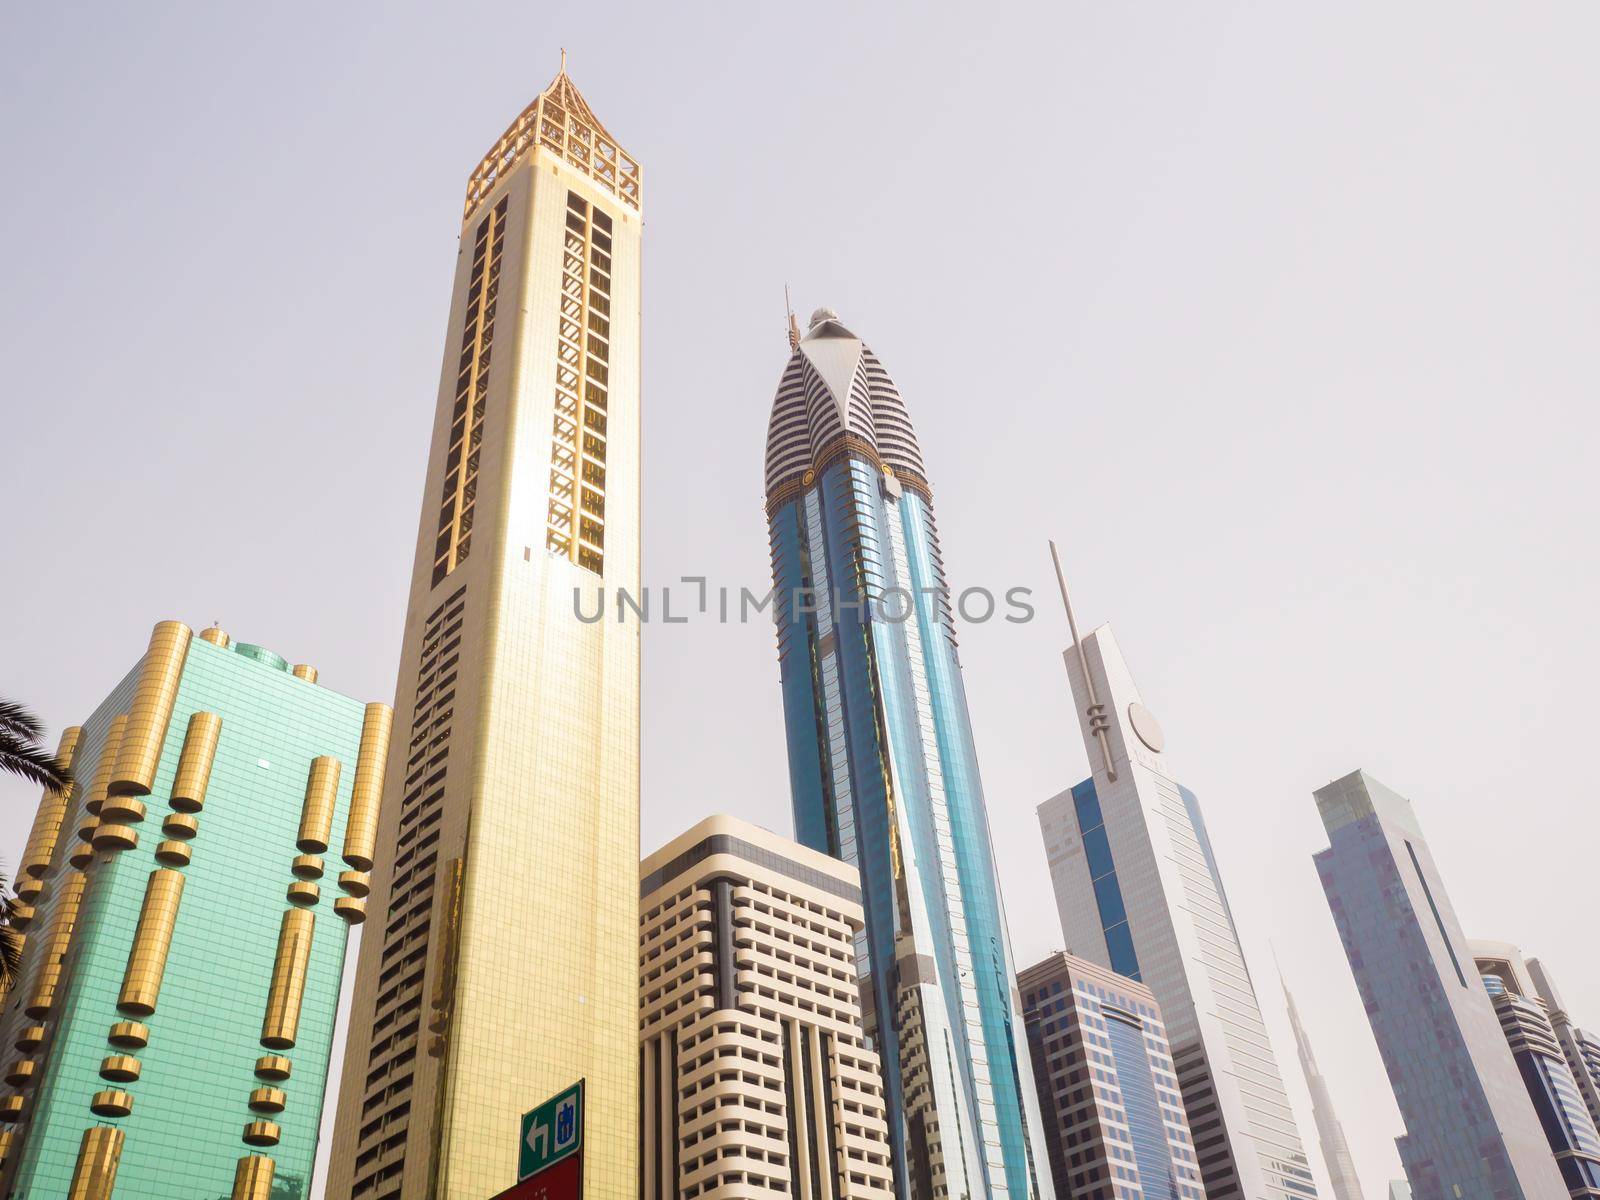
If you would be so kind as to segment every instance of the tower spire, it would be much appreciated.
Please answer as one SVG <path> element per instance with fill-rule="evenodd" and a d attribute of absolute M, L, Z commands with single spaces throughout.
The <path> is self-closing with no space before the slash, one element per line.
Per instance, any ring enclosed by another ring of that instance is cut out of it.
<path fill-rule="evenodd" d="M 802 337 L 795 317 L 790 298 L 789 288 L 786 283 L 784 287 L 788 330 L 788 340 L 792 352 L 798 348 Z"/>
<path fill-rule="evenodd" d="M 1096 737 L 1102 756 L 1102 763 L 1111 782 L 1117 781 L 1117 773 L 1110 754 L 1107 727 L 1108 721 L 1103 704 L 1099 701 L 1095 683 L 1082 648 L 1064 574 L 1056 544 L 1050 539 L 1049 546 L 1073 644 L 1088 693 L 1089 703 L 1086 709 L 1090 728 Z"/>

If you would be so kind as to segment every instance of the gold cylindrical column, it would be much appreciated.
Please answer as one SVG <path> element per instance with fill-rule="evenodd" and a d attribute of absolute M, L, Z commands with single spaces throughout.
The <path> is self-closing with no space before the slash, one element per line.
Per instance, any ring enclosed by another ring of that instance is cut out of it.
<path fill-rule="evenodd" d="M 133 1099 L 130 1094 L 120 1089 L 105 1089 L 95 1094 L 91 1101 L 90 1108 L 94 1114 L 107 1117 L 124 1117 L 130 1115 L 133 1105 Z"/>
<path fill-rule="evenodd" d="M 111 719 L 96 767 L 94 778 L 86 798 L 85 808 L 89 814 L 98 814 L 102 803 L 107 796 L 110 782 L 115 772 L 115 765 L 128 721 L 127 714 L 118 714 Z"/>
<path fill-rule="evenodd" d="M 198 637 L 210 644 L 225 649 L 229 647 L 231 640 L 228 633 L 214 626 L 201 631 Z"/>
<path fill-rule="evenodd" d="M 138 834 L 127 824 L 101 824 L 94 831 L 91 844 L 93 850 L 106 850 L 121 851 L 136 848 L 138 841 Z"/>
<path fill-rule="evenodd" d="M 18 1050 L 30 1051 L 36 1048 L 43 1042 L 46 1032 L 44 1027 L 39 1025 L 26 1026 L 19 1031 L 15 1039 L 15 1045 Z"/>
<path fill-rule="evenodd" d="M 289 884 L 287 890 L 287 898 L 290 903 L 298 905 L 310 906 L 318 903 L 320 898 L 320 890 L 319 885 L 313 882 L 297 880 Z"/>
<path fill-rule="evenodd" d="M 114 1024 L 109 1031 L 108 1040 L 113 1045 L 125 1048 L 142 1048 L 148 1044 L 149 1033 L 148 1027 L 141 1023 L 128 1021 L 122 1021 Z"/>
<path fill-rule="evenodd" d="M 350 924 L 362 924 L 366 918 L 366 899 L 348 896 L 343 896 L 336 899 L 334 905 L 334 910 L 336 914 Z"/>
<path fill-rule="evenodd" d="M 125 1055 L 111 1055 L 103 1059 L 100 1070 L 101 1077 L 114 1082 L 131 1082 L 139 1079 L 142 1069 L 142 1064 L 136 1057 Z"/>
<path fill-rule="evenodd" d="M 32 997 L 24 1009 L 28 1016 L 37 1019 L 47 1016 L 51 1010 L 62 977 L 65 956 L 70 946 L 87 878 L 81 872 L 73 871 L 65 877 L 47 936 L 42 940 L 40 969 L 34 984 Z"/>
<path fill-rule="evenodd" d="M 64 792 L 53 789 L 45 790 L 21 858 L 16 892 L 25 899 L 30 899 L 41 889 L 37 879 L 46 872 L 56 847 L 61 824 L 65 816 L 72 791 L 70 786 Z M 55 757 L 58 766 L 70 772 L 82 730 L 75 725 L 63 731 Z"/>
<path fill-rule="evenodd" d="M 283 1090 L 272 1086 L 261 1086 L 251 1092 L 248 1101 L 248 1106 L 253 1112 L 278 1113 L 285 1108 L 286 1096 Z"/>
<path fill-rule="evenodd" d="M 359 870 L 368 871 L 372 869 L 386 761 L 390 742 L 393 713 L 388 705 L 375 702 L 366 706 L 344 844 L 343 856 L 349 865 Z"/>
<path fill-rule="evenodd" d="M 235 1178 L 230 1200 L 270 1200 L 275 1169 L 274 1159 L 263 1155 L 247 1155 L 238 1161 Z"/>
<path fill-rule="evenodd" d="M 313 684 L 317 682 L 319 674 L 316 668 L 308 664 L 298 664 L 293 667 L 292 674 L 297 678 Z"/>
<path fill-rule="evenodd" d="M 303 854 L 294 858 L 291 865 L 291 871 L 297 878 L 307 880 L 315 880 L 321 878 L 324 873 L 324 864 L 321 858 L 312 854 Z"/>
<path fill-rule="evenodd" d="M 312 761 L 308 776 L 296 846 L 305 854 L 321 854 L 327 850 L 331 832 L 341 768 L 341 762 L 334 756 L 320 756 Z"/>
<path fill-rule="evenodd" d="M 190 846 L 186 842 L 174 839 L 162 841 L 156 848 L 155 855 L 156 859 L 164 865 L 177 867 L 186 865 L 191 861 L 192 853 Z"/>
<path fill-rule="evenodd" d="M 274 1122 L 260 1118 L 245 1125 L 242 1139 L 246 1144 L 260 1146 L 271 1146 L 279 1143 L 281 1132 L 280 1127 Z"/>
<path fill-rule="evenodd" d="M 370 872 L 364 871 L 347 871 L 340 874 L 338 879 L 339 887 L 351 895 L 364 898 L 370 893 Z"/>
<path fill-rule="evenodd" d="M 196 836 L 198 827 L 197 820 L 192 815 L 180 813 L 170 813 L 165 819 L 163 825 L 163 832 L 170 838 L 186 840 Z"/>
<path fill-rule="evenodd" d="M 258 1058 L 254 1069 L 257 1076 L 261 1078 L 276 1081 L 282 1081 L 288 1079 L 291 1073 L 291 1060 L 285 1056 L 277 1055 L 267 1055 Z"/>
<path fill-rule="evenodd" d="M 185 883 L 185 875 L 173 869 L 159 868 L 150 875 L 118 1003 L 120 1010 L 137 1015 L 148 1015 L 155 1011 Z"/>
<path fill-rule="evenodd" d="M 186 813 L 198 812 L 203 808 L 209 778 L 215 758 L 222 722 L 218 714 L 210 712 L 195 712 L 189 720 L 171 794 L 171 808 Z"/>
<path fill-rule="evenodd" d="M 310 959 L 315 918 L 311 911 L 300 907 L 284 911 L 261 1037 L 262 1044 L 270 1049 L 288 1049 L 294 1047 Z"/>
<path fill-rule="evenodd" d="M 83 1135 L 67 1200 L 111 1200 L 124 1141 L 124 1132 L 119 1128 L 101 1125 L 86 1129 Z"/>
<path fill-rule="evenodd" d="M 162 621 L 155 626 L 146 655 L 140 668 L 110 786 L 110 794 L 149 794 L 172 714 L 192 632 L 187 625 L 176 621 Z"/>

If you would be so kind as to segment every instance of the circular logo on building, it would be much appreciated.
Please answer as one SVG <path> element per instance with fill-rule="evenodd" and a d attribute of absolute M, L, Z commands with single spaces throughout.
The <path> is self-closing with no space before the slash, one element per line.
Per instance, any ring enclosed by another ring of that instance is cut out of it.
<path fill-rule="evenodd" d="M 1129 703 L 1127 714 L 1133 730 L 1141 742 L 1154 752 L 1160 753 L 1164 748 L 1164 734 L 1158 722 L 1151 712 L 1139 702 Z"/>

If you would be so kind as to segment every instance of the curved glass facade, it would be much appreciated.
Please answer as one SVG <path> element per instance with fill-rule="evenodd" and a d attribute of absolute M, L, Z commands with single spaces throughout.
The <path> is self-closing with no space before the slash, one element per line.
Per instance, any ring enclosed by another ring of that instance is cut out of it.
<path fill-rule="evenodd" d="M 856 943 L 867 1028 L 883 1062 L 897 1184 L 901 1196 L 1035 1197 L 1053 1194 L 1032 1163 L 1038 1123 L 1012 982 L 1013 971 L 932 510 L 922 480 L 898 476 L 867 446 L 840 432 L 835 455 L 812 451 L 805 459 L 821 463 L 771 494 L 769 512 L 777 626 L 796 834 L 799 841 L 859 866 L 867 921 Z M 809 395 L 831 420 L 834 388 L 850 391 L 852 421 L 868 410 L 860 397 L 870 391 L 876 404 L 890 384 L 853 334 L 830 332 L 824 369 L 813 371 L 805 349 L 797 349 L 778 401 Z"/>

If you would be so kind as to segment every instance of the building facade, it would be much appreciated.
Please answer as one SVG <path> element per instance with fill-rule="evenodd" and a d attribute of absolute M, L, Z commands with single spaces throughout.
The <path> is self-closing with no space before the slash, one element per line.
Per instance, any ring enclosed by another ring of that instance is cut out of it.
<path fill-rule="evenodd" d="M 81 727 L 66 731 L 58 757 L 76 776 L 67 794 L 46 791 L 17 872 L 28 938 L 20 979 L 0 1015 L 5 1159 L 0 1194 L 12 1200 L 185 1196 L 208 1200 L 301 1200 L 309 1196 L 349 925 L 364 920 L 391 718 L 387 704 L 363 704 L 319 686 L 314 668 L 291 665 L 269 650 L 170 621 L 157 625 L 145 655 Z"/>
<path fill-rule="evenodd" d="M 1207 1196 L 1212 1200 L 1302 1200 L 1317 1194 L 1197 799 L 1174 779 L 1164 752 L 1164 734 L 1143 702 L 1111 629 L 1104 625 L 1077 641 L 1074 624 L 1074 646 L 1064 655 L 1093 775 L 1038 807 L 1061 923 L 1069 951 L 1147 985 L 1161 1007 Z"/>
<path fill-rule="evenodd" d="M 638 594 L 641 172 L 580 96 L 564 70 L 492 147 L 469 181 L 397 685 L 397 718 L 373 907 L 376 916 L 361 944 L 330 1173 L 330 1194 L 354 1200 L 480 1200 L 515 1182 L 521 1114 L 580 1079 L 585 1080 L 584 1189 L 590 1200 L 632 1198 L 637 1188 L 636 976 L 638 829 L 638 621 L 632 612 L 580 619 L 622 589 Z"/>
<path fill-rule="evenodd" d="M 1566 1010 L 1565 1004 L 1548 971 L 1540 959 L 1529 959 L 1526 964 L 1529 977 L 1538 996 L 1543 1002 L 1576 1084 L 1593 1121 L 1600 1129 L 1600 1038 L 1575 1025 Z"/>
<path fill-rule="evenodd" d="M 1148 987 L 1086 960 L 1058 952 L 1019 974 L 1025 1025 L 1037 1083 L 1051 1172 L 1057 1194 L 1081 1200 L 1204 1200 L 1205 1194 L 1159 1007 Z"/>
<path fill-rule="evenodd" d="M 893 1191 L 880 1063 L 865 1038 L 855 977 L 854 943 L 864 924 L 858 875 L 850 866 L 734 818 L 717 815 L 701 822 L 644 860 L 640 885 L 640 1071 L 643 1119 L 641 1200 L 742 1200 L 767 1195 L 809 1200 L 889 1200 Z"/>
<path fill-rule="evenodd" d="M 1576 1200 L 1594 1200 L 1600 1196 L 1600 1136 L 1553 1025 L 1550 1012 L 1536 988 L 1529 967 L 1514 944 L 1474 940 L 1468 944 L 1479 976 L 1482 980 L 1568 1192 Z"/>
<path fill-rule="evenodd" d="M 1333 1104 L 1331 1092 L 1317 1062 L 1292 995 L 1284 982 L 1283 989 L 1289 1018 L 1295 1039 L 1300 1063 L 1309 1093 L 1322 1156 L 1327 1170 L 1334 1200 L 1364 1200 L 1363 1193 L 1350 1149 Z"/>
<path fill-rule="evenodd" d="M 1410 802 L 1359 769 L 1313 793 L 1331 845 L 1313 857 L 1406 1127 L 1396 1144 L 1415 1200 L 1562 1200 L 1567 1194 L 1486 991 L 1473 970 L 1471 954 Z"/>
<path fill-rule="evenodd" d="M 856 946 L 868 1033 L 883 1062 L 891 1141 L 900 1200 L 982 1196 L 1017 1200 L 1050 1194 L 1049 1180 L 1037 1165 L 1040 1125 L 1014 988 L 1012 963 L 926 474 L 905 405 L 879 360 L 831 311 L 821 309 L 802 338 L 796 329 L 769 423 L 765 475 L 791 788 L 798 841 L 859 868 L 867 922 Z"/>

